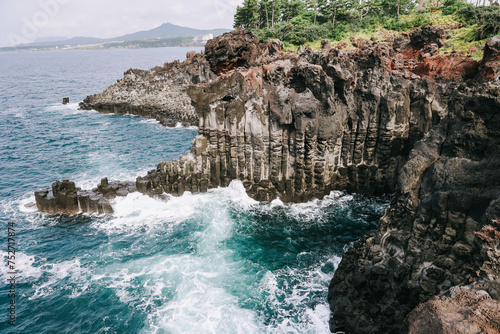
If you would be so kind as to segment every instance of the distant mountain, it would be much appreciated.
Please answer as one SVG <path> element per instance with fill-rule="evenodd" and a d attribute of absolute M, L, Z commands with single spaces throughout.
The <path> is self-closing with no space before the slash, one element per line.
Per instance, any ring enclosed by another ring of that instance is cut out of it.
<path fill-rule="evenodd" d="M 51 43 L 63 41 L 68 39 L 68 37 L 64 37 L 58 36 L 56 37 L 44 37 L 38 38 L 31 44 L 37 44 L 51 42 Z"/>
<path fill-rule="evenodd" d="M 107 39 L 107 41 L 131 41 L 149 39 L 162 39 L 166 38 L 187 37 L 194 37 L 198 35 L 212 34 L 215 36 L 221 35 L 223 33 L 230 31 L 229 29 L 224 29 L 202 30 L 185 27 L 180 26 L 169 23 L 165 23 L 158 27 L 151 30 L 138 32 L 114 38 Z"/>
<path fill-rule="evenodd" d="M 37 39 L 35 42 L 27 44 L 17 45 L 20 47 L 32 47 L 71 46 L 97 44 L 109 42 L 124 42 L 172 38 L 185 37 L 194 37 L 200 35 L 214 34 L 214 37 L 226 32 L 230 31 L 230 29 L 224 29 L 202 30 L 179 26 L 169 23 L 165 23 L 158 27 L 150 30 L 133 33 L 117 37 L 104 39 L 92 37 L 75 37 L 71 38 L 57 37 L 49 37 Z"/>
<path fill-rule="evenodd" d="M 60 46 L 65 46 L 67 45 L 72 46 L 81 45 L 96 44 L 104 42 L 104 40 L 100 38 L 88 37 L 78 37 L 68 38 L 60 40 L 55 40 L 56 38 L 47 37 L 46 39 L 49 41 L 40 41 L 40 39 L 32 43 L 17 45 L 24 47 L 37 47 Z"/>

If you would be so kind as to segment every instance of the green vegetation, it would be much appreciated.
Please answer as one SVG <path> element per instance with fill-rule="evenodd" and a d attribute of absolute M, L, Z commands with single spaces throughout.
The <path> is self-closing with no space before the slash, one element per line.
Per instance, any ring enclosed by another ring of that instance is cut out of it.
<path fill-rule="evenodd" d="M 349 48 L 351 38 L 378 38 L 377 32 L 383 31 L 385 35 L 427 25 L 438 25 L 455 30 L 450 35 L 449 42 L 443 52 L 467 52 L 479 42 L 500 32 L 500 6 L 475 6 L 463 0 L 398 0 L 394 1 L 382 0 L 245 0 L 242 6 L 238 7 L 234 20 L 234 27 L 242 27 L 253 31 L 261 41 L 277 38 L 283 41 L 288 49 L 295 50 L 297 45 L 306 45 L 319 48 L 318 40 L 327 39 L 334 41 L 340 41 Z M 456 43 L 458 50 L 453 47 Z"/>

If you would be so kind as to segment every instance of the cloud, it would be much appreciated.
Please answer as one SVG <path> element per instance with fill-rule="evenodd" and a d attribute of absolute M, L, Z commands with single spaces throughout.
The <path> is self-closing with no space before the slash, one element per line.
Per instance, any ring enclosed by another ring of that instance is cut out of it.
<path fill-rule="evenodd" d="M 108 38 L 122 35 L 142 30 L 149 30 L 167 22 L 188 27 L 202 29 L 225 28 L 231 28 L 236 7 L 241 4 L 244 0 L 187 0 L 183 1 L 175 0 L 143 0 L 139 2 L 135 0 L 88 0 L 84 1 L 68 0 L 25 0 L 21 1 L 0 1 L 0 46 L 12 46 L 13 36 L 30 42 L 37 38 L 52 36 L 63 36 L 67 37 L 84 36 Z"/>

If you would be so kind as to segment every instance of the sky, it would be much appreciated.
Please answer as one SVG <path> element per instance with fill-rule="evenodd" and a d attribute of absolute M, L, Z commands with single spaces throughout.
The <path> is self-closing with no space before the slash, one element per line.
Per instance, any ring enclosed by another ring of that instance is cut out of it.
<path fill-rule="evenodd" d="M 199 29 L 232 28 L 234 14 L 237 6 L 242 4 L 244 0 L 112 0 L 0 0 L 0 47 L 32 42 L 38 38 L 51 37 L 70 37 L 80 36 L 106 38 L 115 37 L 139 31 L 152 29 L 164 23 L 169 23 Z"/>

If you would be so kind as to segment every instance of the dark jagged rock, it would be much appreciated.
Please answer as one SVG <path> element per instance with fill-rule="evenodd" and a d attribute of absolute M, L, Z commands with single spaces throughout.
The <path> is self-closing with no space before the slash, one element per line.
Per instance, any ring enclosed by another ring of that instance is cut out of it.
<path fill-rule="evenodd" d="M 431 45 L 435 44 L 439 47 L 443 46 L 442 40 L 447 36 L 443 27 L 437 26 L 425 26 L 415 30 L 411 33 L 410 37 L 410 41 L 408 46 L 416 50 L 424 50 Z"/>
<path fill-rule="evenodd" d="M 232 179 L 240 179 L 251 196 L 259 200 L 272 200 L 278 196 L 285 201 L 302 201 L 322 196 L 333 190 L 345 190 L 367 194 L 380 194 L 394 191 L 399 170 L 413 144 L 417 141 L 446 114 L 449 94 L 453 86 L 420 80 L 408 80 L 390 73 L 392 51 L 386 46 L 375 45 L 365 48 L 351 58 L 333 50 L 315 53 L 308 49 L 299 55 L 283 55 L 261 66 L 233 71 L 209 83 L 188 86 L 187 91 L 192 100 L 199 118 L 200 135 L 195 139 L 192 150 L 176 161 L 162 163 L 146 176 L 139 178 L 137 187 L 141 192 L 156 194 L 165 192 L 180 195 L 185 191 L 197 192 L 202 189 L 228 185 Z"/>
<path fill-rule="evenodd" d="M 205 57 L 210 64 L 211 70 L 217 74 L 223 73 L 239 67 L 249 67 L 255 64 L 256 59 L 259 55 L 259 42 L 256 36 L 252 33 L 244 29 L 240 28 L 212 39 L 207 42 L 205 48 Z"/>
<path fill-rule="evenodd" d="M 36 191 L 35 196 L 37 208 L 41 211 L 49 213 L 60 213 L 73 214 L 79 212 L 77 190 L 74 183 L 67 180 L 61 182 L 59 181 L 54 182 L 51 188 Z"/>
<path fill-rule="evenodd" d="M 103 178 L 97 188 L 90 190 L 83 190 L 76 188 L 74 183 L 67 180 L 62 182 L 58 181 L 54 182 L 51 188 L 40 190 L 35 192 L 35 197 L 37 206 L 40 211 L 48 213 L 57 214 L 63 213 L 68 214 L 75 214 L 79 212 L 86 213 L 108 214 L 113 212 L 112 206 L 110 201 L 118 196 L 126 197 L 129 193 L 136 191 L 135 182 L 108 182 L 107 178 Z"/>
<path fill-rule="evenodd" d="M 483 60 L 482 60 L 480 65 L 481 73 L 483 80 L 488 81 L 499 80 L 500 76 L 500 36 L 497 35 L 489 39 L 486 44 L 485 47 Z"/>
<path fill-rule="evenodd" d="M 263 57 L 264 56 L 274 56 L 281 52 L 284 47 L 284 43 L 281 40 L 277 39 L 270 39 L 263 43 L 261 47 Z"/>
<path fill-rule="evenodd" d="M 332 45 L 328 39 L 325 39 L 321 41 L 321 49 L 326 50 L 330 50 L 332 47 Z"/>
<path fill-rule="evenodd" d="M 412 309 L 439 294 L 445 294 L 458 285 L 471 285 L 473 289 L 486 291 L 495 300 L 500 296 L 497 226 L 493 223 L 500 215 L 500 86 L 498 80 L 498 37 L 489 40 L 483 61 L 479 64 L 460 58 L 435 55 L 442 34 L 434 28 L 425 28 L 413 33 L 411 41 L 394 39 L 392 46 L 356 40 L 359 49 L 349 54 L 334 49 L 317 52 L 302 47 L 296 54 L 271 53 L 269 46 L 258 46 L 255 36 L 240 29 L 208 42 L 206 54 L 189 54 L 186 62 L 167 64 L 148 78 L 148 72 L 130 71 L 122 82 L 112 88 L 112 95 L 142 101 L 134 92 L 140 85 L 145 93 L 152 85 L 151 96 L 155 97 L 170 89 L 181 97 L 188 109 L 198 120 L 199 131 L 191 150 L 177 160 L 162 163 L 135 181 L 137 190 L 150 196 L 181 195 L 186 191 L 204 192 L 239 178 L 252 198 L 269 201 L 279 196 L 283 201 L 300 202 L 338 190 L 368 194 L 396 193 L 396 197 L 382 219 L 377 232 L 364 238 L 346 253 L 330 285 L 329 300 L 333 314 L 331 330 L 352 333 L 405 333 L 404 319 Z M 155 84 L 160 72 L 171 85 L 160 89 Z M 104 194 L 110 185 L 103 184 L 92 193 Z M 90 208 L 91 194 L 85 194 L 86 207 Z M 257 58 L 257 50 L 264 50 L 265 56 Z"/>
<path fill-rule="evenodd" d="M 64 104 L 64 105 L 69 103 L 70 101 L 71 100 L 67 97 L 65 97 L 64 99 L 63 97 L 62 104 Z"/>

